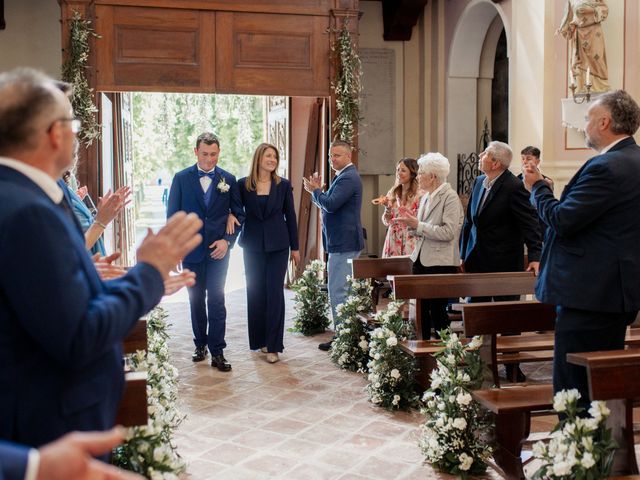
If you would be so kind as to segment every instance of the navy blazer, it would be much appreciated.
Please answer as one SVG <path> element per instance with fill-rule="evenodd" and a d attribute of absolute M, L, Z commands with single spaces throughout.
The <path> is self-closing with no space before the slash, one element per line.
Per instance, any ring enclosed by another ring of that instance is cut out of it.
<path fill-rule="evenodd" d="M 361 179 L 355 166 L 351 165 L 343 170 L 333 181 L 326 193 L 317 188 L 312 194 L 312 201 L 321 209 L 323 218 L 322 227 L 324 246 L 328 253 L 360 251 L 364 248 L 364 243 L 361 219 L 362 187 Z"/>
<path fill-rule="evenodd" d="M 209 257 L 210 250 L 209 246 L 215 241 L 225 238 L 232 247 L 238 234 L 238 230 L 232 235 L 226 234 L 226 226 L 229 213 L 233 213 L 241 224 L 244 220 L 244 215 L 240 201 L 238 187 L 235 177 L 218 166 L 215 167 L 215 176 L 210 187 L 214 189 L 208 209 L 205 204 L 204 195 L 198 174 L 197 163 L 175 174 L 170 189 L 167 208 L 167 218 L 179 211 L 192 212 L 196 213 L 203 222 L 203 226 L 200 232 L 204 241 L 185 257 L 184 262 L 189 263 L 198 263 Z M 226 192 L 222 192 L 217 185 L 223 180 L 231 188 Z"/>
<path fill-rule="evenodd" d="M 521 181 L 507 169 L 494 183 L 481 210 L 478 209 L 483 191 L 483 182 L 487 175 L 481 175 L 477 178 L 468 204 L 460 240 L 460 256 L 469 272 L 486 272 L 519 271 L 524 270 L 524 244 L 528 245 L 528 261 L 539 261 L 541 251 L 541 233 L 537 214 Z"/>
<path fill-rule="evenodd" d="M 66 212 L 27 177 L 8 167 L 0 166 L 0 310 L 0 438 L 31 446 L 38 446 L 51 441 L 72 430 L 105 430 L 113 426 L 124 383 L 121 343 L 137 320 L 159 302 L 165 290 L 161 274 L 148 264 L 138 264 L 120 279 L 102 282 L 85 247 L 83 236 Z"/>
<path fill-rule="evenodd" d="M 0 480 L 24 480 L 28 461 L 29 448 L 7 442 L 0 441 Z"/>
<path fill-rule="evenodd" d="M 640 311 L 640 216 L 637 209 L 640 204 L 640 148 L 630 136 L 617 144 L 609 151 L 591 158 L 583 165 L 566 186 L 559 200 L 555 199 L 545 181 L 536 182 L 532 189 L 532 197 L 547 228 L 536 292 L 536 297 L 542 302 L 571 308 L 616 313 Z"/>
<path fill-rule="evenodd" d="M 238 184 L 241 202 L 244 207 L 245 217 L 239 239 L 239 244 L 242 248 L 250 251 L 267 252 L 277 251 L 289 248 L 294 251 L 299 249 L 296 217 L 291 183 L 287 179 L 281 178 L 279 184 L 272 180 L 264 214 L 259 204 L 256 191 L 248 191 L 245 186 L 246 177 L 238 180 Z"/>

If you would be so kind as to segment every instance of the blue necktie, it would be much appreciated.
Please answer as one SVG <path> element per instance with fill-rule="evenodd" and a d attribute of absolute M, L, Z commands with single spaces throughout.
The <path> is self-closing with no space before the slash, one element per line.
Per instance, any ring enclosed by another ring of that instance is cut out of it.
<path fill-rule="evenodd" d="M 213 191 L 214 186 L 215 174 L 212 170 L 212 172 L 206 172 L 199 170 L 198 169 L 198 174 L 199 178 L 201 178 L 205 176 L 209 177 L 212 181 L 211 182 L 208 189 L 204 193 L 204 197 L 205 205 L 208 207 L 210 203 Z"/>

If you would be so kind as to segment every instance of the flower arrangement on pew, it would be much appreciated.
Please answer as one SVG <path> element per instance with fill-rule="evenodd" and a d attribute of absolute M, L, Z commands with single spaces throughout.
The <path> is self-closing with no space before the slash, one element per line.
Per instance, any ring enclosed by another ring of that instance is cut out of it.
<path fill-rule="evenodd" d="M 294 317 L 293 326 L 289 331 L 302 333 L 303 335 L 308 336 L 324 332 L 328 326 L 330 322 L 328 315 L 329 311 L 328 293 L 322 289 L 325 266 L 324 262 L 317 260 L 313 260 L 305 269 L 300 278 L 293 283 L 291 288 L 295 293 L 294 299 L 295 303 L 296 316 Z"/>
<path fill-rule="evenodd" d="M 351 371 L 365 373 L 369 352 L 368 332 L 365 323 L 360 320 L 358 315 L 369 312 L 373 309 L 371 293 L 372 289 L 370 279 L 358 279 L 348 276 L 349 292 L 344 303 L 337 306 L 338 322 L 330 354 L 331 360 L 343 369 Z"/>
<path fill-rule="evenodd" d="M 399 342 L 414 337 L 413 325 L 404 320 L 402 312 L 403 302 L 399 301 L 393 301 L 388 304 L 387 310 L 379 311 L 375 318 L 381 325 L 372 332 L 369 346 L 368 379 L 367 392 L 372 403 L 391 410 L 399 409 L 406 410 L 416 405 L 418 399 L 414 389 L 414 378 L 416 371 L 416 367 L 414 359 L 400 349 Z"/>
<path fill-rule="evenodd" d="M 558 479 L 595 480 L 607 478 L 613 462 L 613 455 L 617 445 L 612 439 L 611 430 L 605 427 L 606 419 L 610 412 L 605 403 L 600 401 L 593 401 L 589 410 L 590 418 L 582 418 L 578 416 L 584 409 L 578 407 L 577 404 L 580 394 L 576 389 L 559 391 L 554 397 L 554 410 L 565 415 L 564 419 L 557 424 L 552 433 L 549 443 L 537 442 L 533 447 L 534 458 L 542 460 L 543 464 L 533 475 L 532 479 Z"/>
<path fill-rule="evenodd" d="M 132 355 L 129 360 L 133 371 L 147 371 L 147 395 L 149 420 L 146 426 L 131 428 L 126 442 L 114 450 L 111 462 L 120 467 L 140 474 L 152 480 L 177 480 L 185 470 L 185 463 L 178 454 L 173 441 L 174 432 L 185 417 L 176 408 L 177 398 L 178 371 L 170 362 L 167 344 L 168 335 L 166 318 L 168 314 L 159 306 L 147 316 L 148 344 L 148 353 L 139 351 Z"/>
<path fill-rule="evenodd" d="M 480 386 L 483 374 L 483 364 L 478 351 L 482 343 L 481 337 L 474 337 L 467 345 L 463 344 L 456 334 L 447 329 L 440 332 L 444 349 L 435 354 L 438 366 L 431 374 L 431 386 L 423 395 L 423 407 L 421 411 L 427 418 L 421 428 L 420 447 L 427 461 L 441 471 L 464 478 L 485 473 L 487 466 L 487 461 L 492 451 L 488 443 L 491 427 L 487 413 L 482 411 L 479 404 L 473 400 L 469 391 Z"/>

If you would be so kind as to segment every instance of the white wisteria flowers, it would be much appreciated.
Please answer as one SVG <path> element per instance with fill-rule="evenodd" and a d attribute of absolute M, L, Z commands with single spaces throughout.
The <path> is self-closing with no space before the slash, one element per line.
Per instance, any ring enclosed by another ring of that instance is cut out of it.
<path fill-rule="evenodd" d="M 482 344 L 480 337 L 475 337 L 466 345 L 454 334 L 449 330 L 441 331 L 443 349 L 435 355 L 438 367 L 431 373 L 431 388 L 424 393 L 422 400 L 423 404 L 422 412 L 426 418 L 421 430 L 420 446 L 426 460 L 441 471 L 466 478 L 470 475 L 478 475 L 485 472 L 491 451 L 487 440 L 491 431 L 491 425 L 486 419 L 486 415 L 468 391 L 479 386 L 481 382 L 483 365 L 477 350 Z"/>
<path fill-rule="evenodd" d="M 533 454 L 535 458 L 542 460 L 543 464 L 533 475 L 532 479 L 577 480 L 595 480 L 606 478 L 610 471 L 616 446 L 611 436 L 611 431 L 604 425 L 610 412 L 605 403 L 598 401 L 593 401 L 588 411 L 590 417 L 585 418 L 578 416 L 585 409 L 578 407 L 578 401 L 582 395 L 575 389 L 558 391 L 554 397 L 553 407 L 556 412 L 563 414 L 563 418 L 555 427 L 548 443 L 538 442 L 533 446 Z"/>
<path fill-rule="evenodd" d="M 327 292 L 321 289 L 323 281 L 325 263 L 319 260 L 313 260 L 305 269 L 301 277 L 293 283 L 291 288 L 296 293 L 294 298 L 296 314 L 293 321 L 293 326 L 289 331 L 299 332 L 306 336 L 324 332 L 329 324 L 329 304 Z"/>
<path fill-rule="evenodd" d="M 349 291 L 345 302 L 337 306 L 338 322 L 330 354 L 331 360 L 343 369 L 365 373 L 366 369 L 369 351 L 368 331 L 365 323 L 360 320 L 359 315 L 371 311 L 373 307 L 371 296 L 372 287 L 369 279 L 358 279 L 348 276 Z"/>
<path fill-rule="evenodd" d="M 376 313 L 376 321 L 382 325 L 372 332 L 369 346 L 368 379 L 367 392 L 372 403 L 388 409 L 408 409 L 415 405 L 418 400 L 414 390 L 414 376 L 416 368 L 414 360 L 400 349 L 399 341 L 414 337 L 411 322 L 404 321 L 402 311 L 403 302 L 391 301 L 386 310 Z"/>
<path fill-rule="evenodd" d="M 148 333 L 147 352 L 139 351 L 130 357 L 130 363 L 133 370 L 147 372 L 148 425 L 130 428 L 126 442 L 114 450 L 112 460 L 114 464 L 143 475 L 152 480 L 177 480 L 179 475 L 185 470 L 185 463 L 178 454 L 172 436 L 184 417 L 177 409 L 177 396 L 178 370 L 170 363 L 169 352 L 166 342 L 168 338 L 166 318 L 167 314 L 162 308 L 158 307 L 147 316 L 147 329 Z"/>

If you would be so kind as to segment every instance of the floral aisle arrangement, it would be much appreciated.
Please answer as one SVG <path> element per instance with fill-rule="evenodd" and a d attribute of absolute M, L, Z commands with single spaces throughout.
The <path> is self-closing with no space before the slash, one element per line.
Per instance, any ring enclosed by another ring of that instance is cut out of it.
<path fill-rule="evenodd" d="M 456 335 L 448 329 L 440 332 L 444 348 L 436 354 L 437 368 L 431 373 L 431 387 L 424 393 L 422 413 L 427 417 L 421 428 L 420 447 L 427 461 L 441 471 L 467 479 L 469 475 L 479 475 L 486 471 L 488 459 L 492 452 L 488 440 L 491 428 L 487 413 L 481 410 L 480 405 L 471 398 L 470 390 L 479 387 L 482 381 L 483 364 L 478 351 L 482 343 L 481 337 L 475 337 L 465 346 Z"/>
<path fill-rule="evenodd" d="M 177 480 L 179 475 L 185 471 L 185 463 L 178 454 L 173 441 L 174 432 L 185 417 L 177 410 L 177 395 L 178 371 L 170 362 L 167 340 L 168 336 L 166 318 L 168 314 L 159 307 L 150 312 L 147 318 L 148 342 L 148 352 L 139 351 L 132 355 L 129 360 L 133 371 L 147 371 L 147 392 L 149 421 L 146 426 L 134 427 L 130 429 L 127 441 L 113 451 L 112 461 L 115 465 L 142 475 L 151 480 Z"/>
<path fill-rule="evenodd" d="M 372 332 L 369 346 L 368 379 L 367 392 L 372 403 L 391 410 L 398 409 L 406 410 L 416 405 L 418 399 L 414 389 L 414 378 L 416 370 L 415 360 L 400 349 L 399 342 L 414 337 L 413 327 L 411 323 L 404 321 L 402 311 L 404 302 L 398 301 L 391 301 L 386 309 L 376 314 L 376 320 L 382 325 Z"/>
<path fill-rule="evenodd" d="M 614 452 L 617 446 L 612 439 L 611 430 L 605 427 L 606 419 L 610 412 L 605 403 L 600 401 L 593 401 L 588 411 L 590 417 L 582 418 L 578 416 L 584 409 L 578 407 L 577 402 L 581 395 L 576 389 L 559 391 L 554 397 L 554 410 L 565 415 L 564 419 L 557 424 L 552 433 L 551 439 L 548 443 L 538 442 L 533 446 L 534 457 L 541 460 L 543 464 L 533 475 L 532 479 L 595 480 L 607 478 L 612 466 Z"/>
<path fill-rule="evenodd" d="M 292 288 L 296 294 L 294 298 L 296 314 L 294 318 L 293 326 L 289 331 L 299 332 L 306 336 L 324 332 L 328 326 L 330 321 L 328 316 L 329 310 L 328 294 L 322 290 L 323 278 L 325 267 L 324 262 L 317 260 L 313 260 L 305 269 L 301 277 L 293 283 Z"/>
<path fill-rule="evenodd" d="M 372 287 L 369 279 L 358 279 L 348 276 L 349 292 L 345 302 L 337 306 L 338 322 L 330 354 L 331 360 L 342 368 L 351 371 L 365 373 L 369 351 L 368 332 L 365 323 L 359 319 L 358 314 L 370 312 L 373 308 L 371 293 Z"/>

